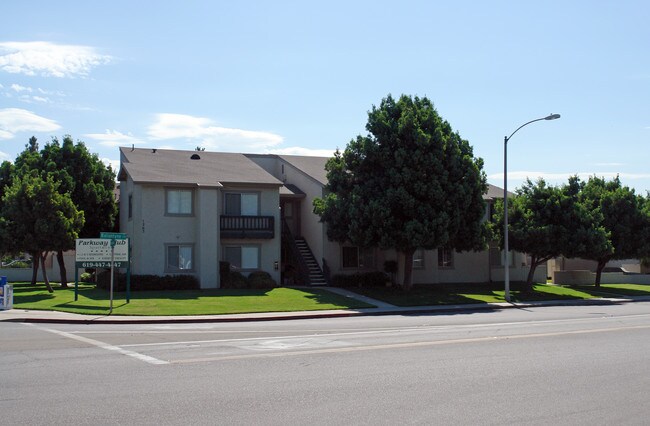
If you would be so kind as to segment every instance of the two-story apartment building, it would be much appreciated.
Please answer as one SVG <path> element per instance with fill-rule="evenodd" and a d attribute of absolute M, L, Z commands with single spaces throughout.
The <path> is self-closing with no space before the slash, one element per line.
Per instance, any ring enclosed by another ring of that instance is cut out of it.
<path fill-rule="evenodd" d="M 276 281 L 280 281 L 280 236 L 279 191 L 282 183 L 242 154 L 122 148 L 119 177 L 121 194 L 120 203 L 120 230 L 128 234 L 131 241 L 131 269 L 133 274 L 192 274 L 197 276 L 202 288 L 219 288 L 219 260 L 225 260 L 243 272 L 258 270 L 268 271 Z"/>
<path fill-rule="evenodd" d="M 324 196 L 326 180 L 325 164 L 328 158 L 318 157 L 121 148 L 120 189 L 120 229 L 131 238 L 132 256 L 131 266 L 133 274 L 193 274 L 199 279 L 202 288 L 219 287 L 219 261 L 226 261 L 245 274 L 257 270 L 269 272 L 276 281 L 288 284 L 324 284 L 327 277 L 335 274 L 382 270 L 385 260 L 398 260 L 399 271 L 403 272 L 403 260 L 395 252 L 361 248 L 327 240 L 325 226 L 313 212 L 313 198 Z M 418 283 L 502 281 L 505 256 L 496 248 L 480 252 L 458 253 L 447 250 L 418 250 L 414 258 L 413 282 Z M 512 252 L 509 259 L 512 280 L 525 279 L 527 269 L 526 255 Z M 489 205 L 496 198 L 502 197 L 502 190 L 491 185 L 484 198 Z M 539 268 L 540 279 L 545 279 L 545 272 Z"/>

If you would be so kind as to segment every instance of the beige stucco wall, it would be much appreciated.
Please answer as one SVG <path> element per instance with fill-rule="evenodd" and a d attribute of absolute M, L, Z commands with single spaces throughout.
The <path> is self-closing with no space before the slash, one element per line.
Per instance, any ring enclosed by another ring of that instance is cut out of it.
<path fill-rule="evenodd" d="M 0 268 L 0 276 L 6 276 L 9 283 L 27 281 L 31 281 L 33 271 L 31 267 L 29 268 Z M 49 280 L 55 282 L 60 282 L 61 279 L 59 266 L 56 257 L 56 253 L 52 252 L 48 254 L 45 262 L 46 266 L 46 272 Z M 70 283 L 74 282 L 75 276 L 75 250 L 63 252 L 66 271 L 66 277 L 68 282 Z M 39 267 L 37 278 L 37 281 L 44 281 L 42 268 Z M 80 268 L 79 274 L 85 272 Z"/>
<path fill-rule="evenodd" d="M 216 288 L 220 287 L 218 254 L 219 246 L 219 234 L 220 230 L 218 210 L 219 212 L 219 193 L 217 188 L 199 188 L 196 193 L 195 209 L 196 207 L 195 234 L 198 238 L 195 241 L 195 271 L 199 278 L 201 284 L 201 288 Z"/>
<path fill-rule="evenodd" d="M 260 215 L 274 217 L 275 227 L 275 238 L 268 240 L 227 240 L 226 243 L 259 245 L 261 249 L 260 268 L 267 272 L 278 282 L 280 281 L 280 236 L 279 195 L 277 186 L 260 189 L 247 186 L 233 186 L 222 189 L 193 187 L 193 216 L 165 216 L 165 192 L 167 187 L 151 185 L 136 185 L 129 179 L 121 184 L 121 214 L 120 228 L 130 236 L 132 247 L 132 261 L 131 266 L 133 274 L 142 274 L 165 275 L 170 273 L 165 270 L 166 244 L 193 244 L 193 269 L 181 273 L 195 275 L 199 280 L 202 288 L 219 288 L 219 262 L 222 258 L 221 252 L 224 242 L 220 238 L 219 227 L 219 217 L 223 212 L 223 200 L 225 191 L 241 191 L 256 192 L 260 194 Z M 128 220 L 128 194 L 133 194 L 133 217 Z M 274 267 L 277 260 L 278 270 Z"/>
<path fill-rule="evenodd" d="M 567 271 L 553 271 L 553 282 L 556 284 L 571 285 L 591 285 L 595 284 L 596 273 L 586 270 L 571 270 Z M 601 283 L 606 284 L 650 284 L 650 274 L 634 274 L 612 273 L 601 273 Z"/>

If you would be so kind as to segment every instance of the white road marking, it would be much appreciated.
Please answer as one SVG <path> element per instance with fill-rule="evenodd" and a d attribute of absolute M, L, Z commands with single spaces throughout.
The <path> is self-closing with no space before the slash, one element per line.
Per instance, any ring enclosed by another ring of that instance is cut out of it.
<path fill-rule="evenodd" d="M 256 353 L 252 354 L 233 355 L 185 359 L 170 361 L 174 364 L 183 364 L 205 362 L 236 360 L 260 358 L 273 358 L 293 356 L 300 356 L 317 354 L 338 353 L 347 353 L 364 351 L 432 346 L 481 342 L 501 340 L 550 337 L 566 335 L 587 334 L 617 331 L 643 329 L 650 328 L 650 325 L 646 326 L 637 326 L 584 330 L 517 335 L 505 336 L 493 336 L 472 338 L 414 342 L 350 347 L 336 348 L 328 348 L 287 352 Z"/>
<path fill-rule="evenodd" d="M 96 340 L 66 332 L 42 327 L 31 324 L 24 324 L 32 326 L 40 330 L 45 331 L 64 337 L 85 343 L 107 350 L 115 352 L 155 365 L 160 365 L 169 364 L 169 362 L 135 352 L 123 349 L 120 347 L 112 345 Z"/>
<path fill-rule="evenodd" d="M 413 332 L 442 331 L 453 331 L 459 329 L 475 329 L 493 327 L 518 326 L 532 326 L 561 323 L 584 322 L 599 320 L 645 317 L 650 316 L 650 314 L 633 315 L 610 317 L 586 318 L 551 320 L 542 320 L 481 324 L 451 325 L 422 326 L 406 327 L 382 328 L 360 331 L 325 333 L 302 334 L 298 335 L 257 337 L 226 339 L 219 339 L 142 343 L 120 345 L 123 347 L 171 346 L 178 345 L 225 343 L 232 343 L 252 341 L 267 341 L 272 338 L 276 340 L 288 340 L 310 338 L 360 336 L 378 334 L 384 334 L 396 332 L 404 333 Z M 145 331 L 132 331 L 124 331 L 129 334 L 159 334 L 160 330 L 153 333 Z M 185 332 L 178 332 L 171 331 L 163 333 L 186 334 Z M 111 334 L 110 330 L 101 333 Z M 120 330 L 114 334 L 123 334 Z M 91 334 L 94 332 L 87 332 Z"/>

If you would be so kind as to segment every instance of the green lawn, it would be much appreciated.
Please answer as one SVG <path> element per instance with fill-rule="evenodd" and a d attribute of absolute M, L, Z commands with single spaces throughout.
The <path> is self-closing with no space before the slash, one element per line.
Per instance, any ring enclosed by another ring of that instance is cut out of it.
<path fill-rule="evenodd" d="M 502 288 L 498 288 L 493 284 L 437 284 L 433 285 L 415 285 L 410 292 L 405 292 L 398 288 L 392 287 L 364 288 L 349 288 L 353 291 L 398 306 L 420 306 L 453 304 L 492 303 L 505 302 L 505 293 Z M 511 299 L 515 301 L 574 300 L 596 298 L 601 296 L 577 289 L 543 284 L 535 284 L 533 293 L 524 298 L 520 296 L 517 286 L 512 286 Z"/>
<path fill-rule="evenodd" d="M 598 297 L 634 296 L 650 296 L 650 285 L 638 284 L 602 284 L 599 289 L 592 285 L 588 286 L 573 286 L 572 288 L 592 294 Z"/>
<path fill-rule="evenodd" d="M 373 306 L 317 288 L 308 289 L 277 288 L 268 290 L 217 290 L 132 292 L 131 302 L 127 304 L 124 293 L 115 293 L 113 315 L 195 315 L 301 311 L 366 308 Z M 364 288 L 349 288 L 349 290 L 398 306 L 419 306 L 505 302 L 504 291 L 498 283 L 488 284 L 451 284 L 417 285 L 408 293 L 394 287 Z M 74 302 L 74 288 L 62 289 L 56 286 L 53 294 L 48 293 L 42 284 L 34 287 L 27 283 L 16 283 L 14 287 L 14 309 L 52 310 L 95 315 L 108 315 L 109 297 L 108 292 L 95 289 L 94 285 L 80 284 L 79 300 Z M 577 300 L 604 297 L 650 296 L 650 285 L 622 284 L 603 284 L 599 290 L 593 286 L 579 286 L 567 287 L 543 284 L 534 285 L 534 293 L 522 298 L 516 283 L 511 286 L 512 301 Z"/>
<path fill-rule="evenodd" d="M 115 293 L 113 304 L 113 315 L 195 315 L 303 311 L 337 309 L 365 308 L 373 306 L 320 289 L 303 289 L 277 288 L 266 290 L 198 290 L 147 292 L 132 292 L 130 303 L 126 304 L 125 293 Z M 67 289 L 62 289 L 54 285 L 55 290 L 53 294 L 48 293 L 43 285 L 32 286 L 28 283 L 14 284 L 14 309 L 52 310 L 95 315 L 106 315 L 109 311 L 109 295 L 107 291 L 95 289 L 94 285 L 81 284 L 78 301 L 74 302 L 74 285 Z"/>

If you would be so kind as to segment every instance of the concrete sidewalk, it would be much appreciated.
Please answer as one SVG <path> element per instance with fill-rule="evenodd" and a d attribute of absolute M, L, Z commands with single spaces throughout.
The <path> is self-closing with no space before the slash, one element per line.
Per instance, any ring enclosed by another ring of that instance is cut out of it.
<path fill-rule="evenodd" d="M 187 323 L 228 322 L 256 321 L 270 321 L 300 319 L 325 318 L 382 315 L 405 315 L 448 314 L 468 312 L 547 306 L 607 305 L 645 301 L 650 301 L 650 297 L 618 298 L 607 298 L 580 300 L 567 300 L 515 303 L 483 303 L 451 305 L 399 307 L 373 299 L 339 288 L 327 288 L 327 290 L 377 306 L 373 308 L 346 310 L 301 311 L 297 312 L 273 312 L 238 314 L 210 315 L 176 316 L 149 316 L 87 315 L 53 311 L 43 311 L 16 309 L 0 311 L 0 322 L 4 321 L 38 323 L 116 324 L 121 324 Z"/>

